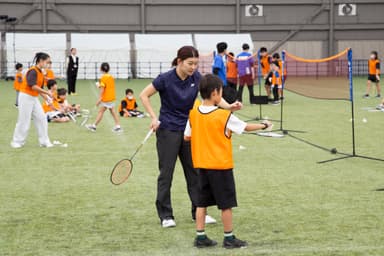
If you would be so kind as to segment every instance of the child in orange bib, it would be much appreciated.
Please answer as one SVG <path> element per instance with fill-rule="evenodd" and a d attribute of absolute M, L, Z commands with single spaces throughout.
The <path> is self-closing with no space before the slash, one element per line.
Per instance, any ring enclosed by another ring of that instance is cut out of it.
<path fill-rule="evenodd" d="M 126 96 L 121 100 L 118 111 L 121 117 L 138 117 L 140 118 L 145 117 L 144 113 L 138 110 L 138 106 L 135 96 L 134 98 L 134 93 L 132 89 L 127 89 L 126 88 L 125 93 Z"/>
<path fill-rule="evenodd" d="M 96 103 L 96 106 L 100 106 L 99 111 L 94 124 L 90 124 L 86 125 L 87 129 L 95 133 L 97 126 L 101 121 L 106 110 L 109 110 L 115 122 L 115 127 L 111 130 L 114 132 L 122 132 L 120 125 L 119 118 L 115 111 L 115 102 L 116 98 L 115 89 L 115 81 L 112 75 L 110 73 L 109 75 L 110 65 L 105 62 L 101 64 L 100 70 L 103 74 L 99 81 L 96 84 L 100 91 L 99 98 Z"/>
<path fill-rule="evenodd" d="M 14 88 L 16 92 L 16 97 L 15 106 L 18 107 L 18 100 L 20 89 L 21 85 L 22 87 L 23 79 L 23 73 L 22 75 L 23 65 L 21 63 L 17 63 L 15 66 L 16 73 L 15 76 L 14 84 Z"/>
<path fill-rule="evenodd" d="M 371 88 L 371 83 L 373 83 L 376 85 L 376 89 L 377 93 L 376 97 L 379 98 L 381 97 L 380 78 L 380 61 L 378 57 L 378 52 L 376 51 L 372 51 L 370 57 L 368 61 L 368 78 L 367 82 L 366 93 L 363 98 L 369 98 L 369 96 Z"/>
<path fill-rule="evenodd" d="M 231 136 L 233 132 L 239 134 L 245 131 L 251 131 L 265 129 L 271 126 L 271 122 L 265 121 L 260 124 L 248 124 L 235 117 L 230 111 L 221 109 L 216 106 L 221 102 L 223 83 L 216 75 L 208 74 L 202 78 L 199 86 L 200 94 L 203 100 L 201 105 L 191 110 L 184 134 L 186 140 L 191 140 L 192 159 L 194 167 L 199 169 L 198 178 L 198 198 L 196 216 L 196 237 L 194 242 L 194 246 L 199 248 L 215 246 L 218 243 L 209 239 L 205 233 L 205 223 L 206 207 L 216 205 L 221 210 L 224 229 L 224 234 L 223 247 L 228 248 L 241 248 L 247 246 L 247 242 L 238 239 L 233 235 L 232 214 L 232 208 L 237 206 L 236 193 L 233 172 L 234 163 L 233 162 Z"/>
<path fill-rule="evenodd" d="M 46 113 L 48 122 L 54 122 L 61 123 L 68 122 L 70 121 L 69 117 L 66 116 L 65 113 L 64 109 L 60 106 L 58 99 L 57 87 L 57 83 L 56 81 L 51 79 L 47 81 L 47 87 L 53 96 L 52 98 L 47 101 L 43 101 L 42 106 L 45 113 Z"/>

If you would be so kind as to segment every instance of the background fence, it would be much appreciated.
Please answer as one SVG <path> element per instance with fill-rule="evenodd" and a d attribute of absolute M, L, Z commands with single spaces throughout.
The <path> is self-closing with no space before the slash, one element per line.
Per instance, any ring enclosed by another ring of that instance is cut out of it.
<path fill-rule="evenodd" d="M 160 73 L 168 71 L 171 67 L 170 61 L 157 62 L 146 61 L 142 62 L 137 62 L 133 63 L 129 62 L 109 62 L 111 69 L 110 73 L 116 78 L 121 79 L 144 78 L 154 78 Z M 101 74 L 99 70 L 101 62 L 80 62 L 78 74 L 78 79 L 98 79 Z M 322 65 L 313 66 L 310 70 L 305 69 L 298 66 L 297 62 L 293 61 L 291 63 L 287 60 L 288 75 L 293 75 L 312 76 L 316 74 L 320 76 L 326 74 Z M 353 60 L 353 76 L 366 76 L 368 72 L 367 60 L 360 59 L 358 60 Z M 65 78 L 66 76 L 65 62 L 52 62 L 52 69 L 57 77 Z M 199 71 L 204 74 L 211 72 L 212 61 L 203 60 L 205 61 L 200 61 L 199 67 Z M 10 78 L 14 76 L 14 63 L 12 62 L 2 63 L 7 66 L 8 73 L 6 72 L 0 77 L 4 78 Z M 32 65 L 32 62 L 22 62 L 25 70 Z M 347 62 L 342 59 L 343 65 L 347 70 Z M 8 71 L 12 69 L 12 73 Z M 256 70 L 257 68 L 257 62 L 256 64 Z"/>

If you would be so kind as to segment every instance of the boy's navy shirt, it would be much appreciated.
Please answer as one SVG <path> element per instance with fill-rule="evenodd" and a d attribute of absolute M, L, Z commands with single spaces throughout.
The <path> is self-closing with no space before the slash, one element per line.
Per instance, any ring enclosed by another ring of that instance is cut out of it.
<path fill-rule="evenodd" d="M 175 68 L 167 72 L 160 74 L 152 83 L 160 95 L 161 103 L 160 114 L 159 118 L 160 124 L 160 128 L 172 131 L 184 131 L 187 121 L 189 117 L 189 113 L 193 106 L 198 94 L 199 89 L 199 85 L 201 78 L 201 74 L 197 71 L 192 75 L 183 80 L 177 75 Z"/>

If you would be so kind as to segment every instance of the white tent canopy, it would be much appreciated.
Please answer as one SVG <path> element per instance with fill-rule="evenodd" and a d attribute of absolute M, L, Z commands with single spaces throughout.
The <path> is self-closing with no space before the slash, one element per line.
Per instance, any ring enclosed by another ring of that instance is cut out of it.
<path fill-rule="evenodd" d="M 80 60 L 78 78 L 83 79 L 94 79 L 100 77 L 99 67 L 102 62 L 109 62 L 111 66 L 111 74 L 118 78 L 127 78 L 132 76 L 131 71 L 132 65 L 136 64 L 137 77 L 156 77 L 159 73 L 164 72 L 170 69 L 172 60 L 176 57 L 178 48 L 187 45 L 195 45 L 199 51 L 201 56 L 201 62 L 200 69 L 203 73 L 210 72 L 212 61 L 212 54 L 216 48 L 216 44 L 223 41 L 228 43 L 228 50 L 236 54 L 240 52 L 243 43 L 248 43 L 253 50 L 253 45 L 250 34 L 196 34 L 194 40 L 191 34 L 135 34 L 135 46 L 137 63 L 131 63 L 130 53 L 133 48 L 130 44 L 129 34 L 125 33 L 117 34 L 101 34 L 73 33 L 71 36 L 71 47 L 77 48 Z M 27 67 L 32 64 L 33 58 L 36 52 L 44 51 L 50 54 L 53 64 L 53 68 L 57 76 L 65 76 L 65 66 L 66 56 L 70 54 L 66 50 L 66 35 L 63 33 L 15 33 L 7 33 L 6 38 L 7 60 L 8 66 L 7 71 L 8 75 L 14 75 L 14 62 L 21 62 Z"/>
<path fill-rule="evenodd" d="M 95 71 L 97 75 L 101 62 L 108 62 L 111 67 L 111 74 L 120 78 L 127 78 L 130 73 L 130 43 L 128 34 L 75 34 L 77 33 L 71 35 L 71 40 L 72 42 L 71 47 L 77 48 L 78 54 L 80 60 L 78 77 L 82 79 L 91 79 L 95 78 Z"/>
<path fill-rule="evenodd" d="M 248 43 L 252 51 L 253 47 L 253 43 L 250 34 L 196 34 L 195 37 L 196 46 L 200 53 L 201 58 L 200 59 L 200 63 L 199 68 L 200 72 L 205 73 L 210 73 L 212 69 L 213 56 L 213 52 L 216 52 L 216 47 L 217 43 L 222 42 L 226 42 L 228 45 L 228 52 L 232 52 L 236 55 L 242 51 L 242 46 L 244 43 Z"/>
<path fill-rule="evenodd" d="M 53 67 L 57 73 L 62 71 L 62 63 L 65 59 L 65 53 L 66 45 L 65 34 L 56 34 L 16 33 L 7 33 L 6 36 L 7 58 L 8 63 L 7 70 L 7 74 L 14 74 L 14 66 L 15 62 L 19 62 L 23 63 L 25 67 L 33 64 L 32 62 L 34 57 L 37 52 L 44 52 L 48 53 L 51 57 L 52 61 L 55 63 Z"/>
<path fill-rule="evenodd" d="M 216 50 L 216 44 L 220 42 L 226 42 L 228 45 L 228 51 L 234 52 L 236 54 L 240 53 L 242 50 L 241 48 L 244 42 L 245 43 L 249 44 L 252 51 L 253 47 L 253 42 L 250 34 L 196 34 L 195 36 L 196 46 L 202 55 L 204 54 L 212 52 Z"/>
<path fill-rule="evenodd" d="M 160 73 L 170 69 L 172 61 L 176 57 L 178 49 L 183 46 L 188 45 L 193 45 L 192 38 L 191 34 L 169 34 L 171 35 L 163 34 L 136 34 L 135 37 L 138 64 L 137 68 L 137 72 L 139 77 L 156 77 Z"/>

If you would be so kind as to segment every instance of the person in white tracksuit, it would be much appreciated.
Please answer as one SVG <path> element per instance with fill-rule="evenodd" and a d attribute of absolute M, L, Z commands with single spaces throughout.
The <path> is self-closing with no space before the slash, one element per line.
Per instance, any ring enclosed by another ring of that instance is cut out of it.
<path fill-rule="evenodd" d="M 24 146 L 28 133 L 30 127 L 31 119 L 33 120 L 38 136 L 39 143 L 41 147 L 52 147 L 53 145 L 48 136 L 48 123 L 47 118 L 38 99 L 38 95 L 41 95 L 46 101 L 50 102 L 53 96 L 50 92 L 43 89 L 44 81 L 44 75 L 42 70 L 46 67 L 48 62 L 50 61 L 50 56 L 46 53 L 40 52 L 36 54 L 34 60 L 36 64 L 27 71 L 20 89 L 18 110 L 19 110 L 18 118 L 14 132 L 13 138 L 11 143 L 11 147 L 16 148 L 20 148 Z"/>

